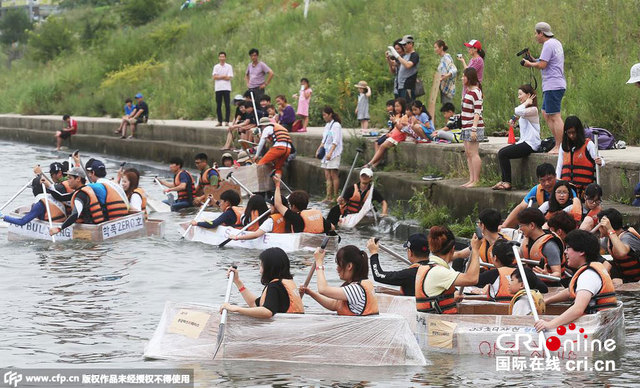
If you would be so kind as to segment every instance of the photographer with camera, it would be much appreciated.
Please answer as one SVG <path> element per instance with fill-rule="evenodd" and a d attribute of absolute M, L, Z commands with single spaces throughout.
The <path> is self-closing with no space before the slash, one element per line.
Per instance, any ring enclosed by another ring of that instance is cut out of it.
<path fill-rule="evenodd" d="M 405 35 L 399 43 L 403 47 L 404 53 L 402 56 L 394 47 L 389 46 L 389 53 L 398 60 L 398 74 L 397 78 L 398 82 L 398 96 L 405 99 L 408 103 L 413 101 L 415 97 L 415 87 L 417 79 L 418 66 L 419 62 L 419 55 L 414 49 L 414 39 L 412 35 Z"/>
<path fill-rule="evenodd" d="M 561 102 L 566 90 L 566 80 L 564 76 L 564 55 L 562 43 L 555 38 L 549 24 L 544 22 L 538 22 L 535 27 L 535 37 L 537 42 L 543 45 L 539 60 L 531 57 L 523 59 L 521 63 L 523 67 L 537 68 L 541 70 L 543 95 L 542 112 L 546 122 L 552 132 L 555 139 L 555 146 L 548 152 L 552 154 L 557 154 L 562 140 L 564 123 L 561 117 Z"/>
<path fill-rule="evenodd" d="M 404 54 L 404 49 L 400 42 L 403 39 L 397 39 L 389 49 L 385 53 L 385 58 L 386 58 L 390 73 L 394 75 L 394 85 L 393 90 L 394 98 L 399 98 L 398 87 L 398 72 L 400 64 L 394 53 L 392 52 L 391 47 L 395 50 L 395 54 L 396 53 L 400 56 Z"/>

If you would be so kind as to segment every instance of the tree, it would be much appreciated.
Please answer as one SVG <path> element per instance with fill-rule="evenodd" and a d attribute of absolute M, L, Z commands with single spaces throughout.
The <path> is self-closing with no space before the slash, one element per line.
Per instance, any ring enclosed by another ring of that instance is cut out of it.
<path fill-rule="evenodd" d="M 123 0 L 121 4 L 121 16 L 124 22 L 133 26 L 139 26 L 147 23 L 159 16 L 166 7 L 166 0 Z"/>
<path fill-rule="evenodd" d="M 74 41 L 72 31 L 68 28 L 64 19 L 56 16 L 50 16 L 44 22 L 40 24 L 36 30 L 29 32 L 29 37 L 28 44 L 29 50 L 34 59 L 45 62 L 54 58 L 62 52 L 72 49 Z"/>
<path fill-rule="evenodd" d="M 26 10 L 16 8 L 12 8 L 7 10 L 6 14 L 0 19 L 0 42 L 7 44 L 11 44 L 15 42 L 25 43 L 27 36 L 27 31 L 33 27 Z"/>

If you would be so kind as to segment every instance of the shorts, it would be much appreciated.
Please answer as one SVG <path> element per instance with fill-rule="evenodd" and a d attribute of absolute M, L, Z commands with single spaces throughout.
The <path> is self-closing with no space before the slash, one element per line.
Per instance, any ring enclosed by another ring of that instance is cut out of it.
<path fill-rule="evenodd" d="M 405 141 L 407 134 L 402 132 L 395 128 L 388 134 L 388 138 L 387 141 L 391 140 L 394 145 L 396 145 L 401 142 Z"/>
<path fill-rule="evenodd" d="M 321 168 L 326 169 L 332 170 L 335 169 L 339 169 L 340 165 L 341 156 L 339 155 L 328 161 L 324 159 L 322 160 L 321 164 Z"/>
<path fill-rule="evenodd" d="M 565 89 L 561 89 L 557 90 L 551 90 L 543 92 L 543 98 L 542 109 L 545 113 L 550 114 L 556 114 L 561 112 L 561 102 L 565 93 Z"/>
<path fill-rule="evenodd" d="M 471 129 L 462 129 L 461 133 L 462 135 L 462 140 L 465 141 L 471 141 Z M 485 139 L 484 138 L 484 128 L 477 128 L 477 138 L 476 142 L 480 142 Z"/>
<path fill-rule="evenodd" d="M 72 135 L 73 134 L 69 131 L 59 131 L 61 132 L 60 137 L 62 139 L 67 139 L 71 137 Z"/>
<path fill-rule="evenodd" d="M 145 116 L 140 116 L 136 118 L 136 124 L 145 123 L 147 122 L 148 118 Z"/>

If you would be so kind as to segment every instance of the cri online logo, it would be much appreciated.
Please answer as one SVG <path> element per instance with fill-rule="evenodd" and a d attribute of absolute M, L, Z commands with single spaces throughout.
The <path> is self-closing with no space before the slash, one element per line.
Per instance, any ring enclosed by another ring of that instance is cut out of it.
<path fill-rule="evenodd" d="M 611 352 L 616 349 L 616 344 L 615 340 L 611 338 L 603 340 L 595 339 L 589 339 L 583 328 L 578 328 L 575 323 L 570 323 L 565 327 L 564 325 L 557 327 L 556 331 L 557 335 L 553 335 L 546 339 L 544 343 L 547 349 L 554 352 L 561 349 L 565 352 L 585 352 L 602 351 Z M 532 351 L 542 352 L 544 348 L 541 344 L 543 338 L 535 336 L 531 333 L 506 333 L 498 336 L 496 343 L 496 348 L 502 351 L 516 351 L 522 348 Z"/>
<path fill-rule="evenodd" d="M 559 337 L 555 336 L 550 336 L 552 337 L 547 338 L 545 346 L 551 351 L 556 351 L 562 346 L 562 342 Z M 562 325 L 557 327 L 556 331 L 559 336 L 564 336 L 567 332 L 567 328 Z M 571 323 L 567 326 L 570 331 L 575 331 L 576 327 L 575 323 Z M 584 329 L 582 327 L 578 330 L 580 334 L 584 333 Z M 584 334 L 584 337 L 586 340 L 588 337 L 588 335 Z M 576 342 L 578 341 L 573 341 Z"/>
<path fill-rule="evenodd" d="M 4 383 L 9 385 L 10 386 L 17 387 L 18 383 L 22 381 L 23 376 L 19 372 L 9 371 L 4 374 Z"/>

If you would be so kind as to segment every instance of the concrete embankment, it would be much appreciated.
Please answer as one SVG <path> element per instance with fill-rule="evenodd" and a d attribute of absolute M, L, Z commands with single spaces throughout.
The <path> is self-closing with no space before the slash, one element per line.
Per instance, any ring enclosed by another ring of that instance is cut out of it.
<path fill-rule="evenodd" d="M 376 172 L 376 185 L 383 190 L 385 197 L 392 201 L 409 200 L 417 189 L 435 204 L 447 206 L 455 217 L 462 217 L 471 214 L 476 206 L 480 209 L 490 207 L 504 209 L 520 202 L 525 194 L 525 190 L 493 191 L 489 188 L 462 189 L 458 186 L 466 180 L 461 178 L 427 182 L 421 180 L 422 173 L 436 171 L 446 176 L 466 176 L 466 165 L 463 146 L 459 144 L 417 144 L 405 142 L 387 154 L 387 165 L 399 166 L 398 170 Z M 79 133 L 71 138 L 70 148 L 79 148 L 86 152 L 98 152 L 118 156 L 162 162 L 167 162 L 171 156 L 180 156 L 193 168 L 193 157 L 196 153 L 205 152 L 214 160 L 219 160 L 223 153 L 220 149 L 226 137 L 226 129 L 214 127 L 211 121 L 151 120 L 148 124 L 138 126 L 135 139 L 122 140 L 112 133 L 119 125 L 119 119 L 78 117 Z M 292 186 L 319 195 L 324 194 L 324 173 L 319 167 L 319 161 L 313 157 L 322 137 L 322 128 L 310 128 L 308 133 L 292 133 L 298 156 L 287 169 L 287 179 Z M 600 175 L 606 199 L 630 198 L 640 172 L 640 148 L 630 147 L 625 150 L 609 150 L 600 152 L 607 162 Z M 63 125 L 59 116 L 36 116 L 0 115 L 0 139 L 44 145 L 54 145 L 53 133 Z M 556 163 L 556 157 L 544 154 L 533 154 L 528 158 L 512 161 L 514 185 L 520 187 L 530 187 L 535 181 L 535 167 L 542 162 Z M 345 129 L 345 149 L 341 170 L 341 178 L 343 182 L 351 164 L 357 146 L 364 144 L 366 149 L 356 166 L 363 165 L 373 154 L 373 140 L 356 136 L 354 130 Z M 491 138 L 490 142 L 481 144 L 480 150 L 484 171 L 497 171 L 497 152 L 505 143 L 505 138 Z M 640 224 L 640 209 L 609 201 L 604 205 L 616 207 L 627 216 L 630 223 Z"/>

